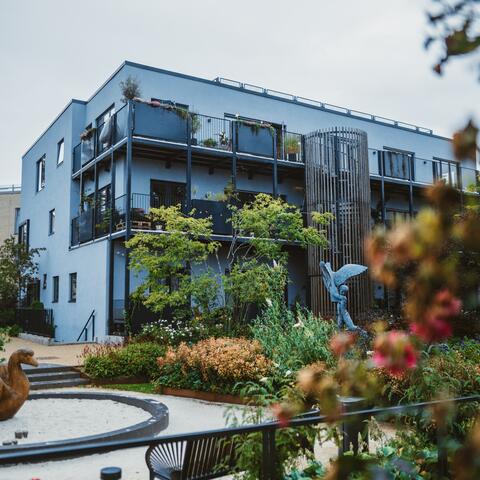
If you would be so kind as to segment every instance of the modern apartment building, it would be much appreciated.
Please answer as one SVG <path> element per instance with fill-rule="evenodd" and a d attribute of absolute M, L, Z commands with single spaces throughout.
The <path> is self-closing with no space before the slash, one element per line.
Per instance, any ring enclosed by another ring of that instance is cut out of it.
<path fill-rule="evenodd" d="M 10 236 L 16 236 L 17 232 L 17 223 L 20 207 L 20 187 L 15 185 L 9 185 L 5 186 L 0 186 L 0 245 Z"/>
<path fill-rule="evenodd" d="M 337 217 L 330 231 L 331 247 L 328 252 L 304 251 L 292 246 L 289 264 L 290 280 L 287 297 L 290 303 L 300 300 L 320 312 L 327 308 L 319 278 L 318 259 L 327 258 L 337 267 L 344 263 L 363 262 L 362 238 L 375 223 L 389 224 L 414 215 L 422 204 L 422 191 L 440 177 L 464 191 L 478 180 L 475 162 L 466 160 L 460 164 L 454 160 L 449 139 L 434 134 L 431 130 L 373 115 L 222 78 L 207 80 L 125 61 L 88 101 L 72 100 L 22 157 L 22 198 L 19 228 L 19 240 L 44 249 L 39 262 L 39 299 L 54 312 L 57 341 L 76 341 L 93 311 L 96 319 L 88 324 L 87 335 L 102 339 L 122 331 L 129 295 L 142 280 L 128 271 L 124 241 L 139 231 L 162 235 L 161 226 L 153 225 L 147 216 L 151 206 L 179 204 L 197 209 L 198 215 L 212 215 L 215 237 L 226 246 L 220 251 L 220 263 L 225 263 L 231 232 L 228 204 L 218 199 L 227 187 L 236 189 L 240 200 L 247 201 L 260 191 L 281 196 L 307 214 L 315 210 L 332 211 Z M 372 298 L 385 298 L 382 287 L 361 279 L 351 292 L 358 311 L 368 307 Z M 137 79 L 144 101 L 123 102 L 120 83 L 130 77 Z"/>

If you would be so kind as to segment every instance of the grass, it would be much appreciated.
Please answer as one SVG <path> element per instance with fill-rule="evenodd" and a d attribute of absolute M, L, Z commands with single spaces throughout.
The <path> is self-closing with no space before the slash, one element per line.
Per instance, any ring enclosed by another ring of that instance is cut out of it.
<path fill-rule="evenodd" d="M 116 384 L 102 385 L 102 388 L 108 389 L 119 390 L 149 394 L 159 394 L 156 390 L 155 386 L 150 383 L 140 383 L 138 384 Z"/>

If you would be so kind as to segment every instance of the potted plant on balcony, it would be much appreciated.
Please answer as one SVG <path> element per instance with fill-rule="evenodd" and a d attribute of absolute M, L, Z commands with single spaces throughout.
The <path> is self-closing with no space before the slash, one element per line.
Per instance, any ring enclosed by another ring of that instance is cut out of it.
<path fill-rule="evenodd" d="M 293 135 L 287 135 L 285 141 L 285 149 L 287 156 L 287 161 L 297 162 L 300 151 L 300 142 L 298 137 Z"/>
<path fill-rule="evenodd" d="M 138 80 L 130 75 L 126 79 L 121 81 L 119 85 L 121 90 L 122 96 L 122 100 L 125 104 L 130 100 L 137 100 L 141 95 L 140 85 Z"/>
<path fill-rule="evenodd" d="M 197 138 L 196 140 L 195 134 L 200 130 L 201 126 L 201 121 L 198 115 L 198 113 L 194 112 L 190 112 L 189 115 L 190 115 L 191 127 L 191 136 L 192 134 L 191 143 L 193 145 L 197 145 L 198 143 Z"/>
<path fill-rule="evenodd" d="M 202 141 L 202 145 L 206 147 L 212 148 L 216 148 L 218 144 L 218 142 L 214 139 L 210 137 Z"/>

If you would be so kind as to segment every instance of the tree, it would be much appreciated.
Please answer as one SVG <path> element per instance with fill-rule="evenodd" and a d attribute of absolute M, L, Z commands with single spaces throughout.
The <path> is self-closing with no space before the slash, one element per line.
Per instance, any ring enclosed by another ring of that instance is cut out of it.
<path fill-rule="evenodd" d="M 268 299 L 275 300 L 283 305 L 283 295 L 288 279 L 288 252 L 286 247 L 294 245 L 303 248 L 312 245 L 326 247 L 328 243 L 322 227 L 327 225 L 333 217 L 330 213 L 320 214 L 316 212 L 312 214 L 313 221 L 320 228 L 304 227 L 302 214 L 296 206 L 289 204 L 280 198 L 274 198 L 267 194 L 259 193 L 253 201 L 239 208 L 232 205 L 232 217 L 233 237 L 229 252 L 230 274 L 225 280 L 225 291 L 229 294 L 232 313 L 235 322 L 243 322 L 247 316 L 250 304 L 261 305 Z"/>
<path fill-rule="evenodd" d="M 284 247 L 288 245 L 297 245 L 305 249 L 307 245 L 327 245 L 325 234 L 321 229 L 303 226 L 303 218 L 299 208 L 265 194 L 258 194 L 254 201 L 241 207 L 232 207 L 232 224 L 234 233 L 228 256 L 229 273 L 225 275 L 218 261 L 219 243 L 212 240 L 212 218 L 196 219 L 194 209 L 188 214 L 182 213 L 180 206 L 162 207 L 151 211 L 152 220 L 163 227 L 165 234 L 155 235 L 144 233 L 137 235 L 126 243 L 130 251 L 131 269 L 139 275 L 145 275 L 144 279 L 133 295 L 134 299 L 140 302 L 161 315 L 171 308 L 176 318 L 188 318 L 191 314 L 191 301 L 198 308 L 203 316 L 211 315 L 218 309 L 228 309 L 230 318 L 235 324 L 242 323 L 248 314 L 249 305 L 264 305 L 267 299 L 282 299 L 288 275 L 287 270 L 288 255 Z M 313 214 L 314 221 L 319 225 L 325 225 L 332 216 L 328 214 Z M 207 259 L 212 255 L 217 256 L 217 270 L 208 266 Z"/>
<path fill-rule="evenodd" d="M 38 272 L 38 265 L 35 261 L 35 257 L 37 257 L 43 249 L 38 248 L 30 249 L 24 244 L 17 243 L 13 236 L 6 239 L 0 247 L 0 310 L 5 316 L 7 311 L 15 307 L 20 297 L 25 293 L 27 286 L 35 280 Z"/>
<path fill-rule="evenodd" d="M 188 316 L 191 299 L 207 313 L 213 306 L 218 290 L 218 284 L 213 273 L 207 266 L 207 258 L 218 251 L 220 244 L 211 240 L 212 231 L 210 218 L 197 219 L 193 217 L 193 210 L 189 215 L 182 213 L 181 208 L 177 206 L 155 208 L 151 210 L 151 217 L 154 222 L 161 225 L 166 234 L 155 235 L 144 233 L 137 234 L 125 244 L 130 251 L 130 268 L 138 274 L 145 274 L 145 278 L 133 295 L 133 299 L 141 302 L 155 312 L 162 314 L 169 307 L 177 318 Z M 203 267 L 203 271 L 197 275 L 198 267 Z"/>

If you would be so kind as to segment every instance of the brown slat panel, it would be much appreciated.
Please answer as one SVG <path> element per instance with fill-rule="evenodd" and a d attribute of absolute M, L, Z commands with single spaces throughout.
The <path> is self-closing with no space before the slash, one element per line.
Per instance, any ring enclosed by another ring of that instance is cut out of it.
<path fill-rule="evenodd" d="M 308 273 L 310 277 L 310 289 L 311 307 L 314 313 L 327 317 L 334 317 L 333 305 L 323 285 L 319 265 L 320 260 L 331 262 L 334 271 L 346 263 L 365 264 L 363 243 L 370 228 L 370 187 L 368 165 L 368 146 L 366 133 L 360 130 L 348 128 L 335 128 L 313 132 L 307 135 L 305 141 L 306 167 L 306 201 L 308 223 L 312 226 L 311 211 L 332 212 L 336 219 L 328 230 L 329 248 L 323 250 L 316 247 L 309 247 L 308 252 Z M 353 317 L 363 314 L 372 306 L 372 290 L 368 274 L 352 278 L 349 284 L 349 310 Z"/>

